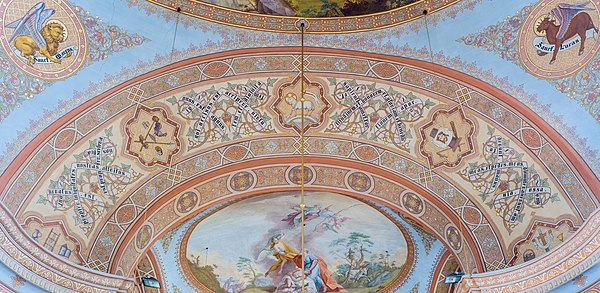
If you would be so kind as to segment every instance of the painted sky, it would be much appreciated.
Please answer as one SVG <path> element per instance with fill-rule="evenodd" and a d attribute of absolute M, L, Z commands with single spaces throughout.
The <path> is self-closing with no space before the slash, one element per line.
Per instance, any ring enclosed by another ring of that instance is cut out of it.
<path fill-rule="evenodd" d="M 292 226 L 282 219 L 294 211 L 291 207 L 299 205 L 300 199 L 296 193 L 288 192 L 256 197 L 239 202 L 225 208 L 202 221 L 195 227 L 188 241 L 186 255 L 191 259 L 191 255 L 200 256 L 200 264 L 217 265 L 216 273 L 221 276 L 242 277 L 236 270 L 236 263 L 241 256 L 252 259 L 263 273 L 276 261 L 267 249 L 272 235 L 285 234 L 283 240 L 295 249 L 300 251 L 300 225 Z M 307 221 L 306 230 L 306 245 L 308 249 L 325 260 L 331 269 L 340 263 L 340 258 L 333 253 L 334 249 L 329 245 L 333 240 L 349 236 L 351 232 L 359 232 L 370 236 L 374 245 L 369 249 L 373 254 L 389 252 L 390 260 L 395 260 L 398 265 L 404 264 L 407 256 L 406 240 L 397 226 L 373 208 L 353 198 L 331 193 L 309 192 L 306 196 L 306 207 L 312 207 L 316 205 L 322 209 L 328 208 L 330 212 L 322 212 L 322 216 Z M 345 219 L 334 228 L 333 216 L 339 222 Z M 331 230 L 323 223 L 329 223 Z M 208 258 L 205 252 L 208 246 Z"/>

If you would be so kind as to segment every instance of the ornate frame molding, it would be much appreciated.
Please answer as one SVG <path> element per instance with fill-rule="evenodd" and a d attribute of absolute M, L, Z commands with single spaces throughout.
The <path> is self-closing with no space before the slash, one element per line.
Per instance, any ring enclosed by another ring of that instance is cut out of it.
<path fill-rule="evenodd" d="M 477 274 L 464 278 L 458 288 L 457 292 L 545 292 L 571 280 L 595 264 L 600 260 L 600 236 L 598 232 L 600 228 L 600 209 L 598 209 L 570 239 L 547 254 L 523 264 L 500 271 Z"/>
<path fill-rule="evenodd" d="M 443 9 L 459 2 L 461 0 L 446 0 L 442 1 L 428 0 L 423 0 L 388 11 L 364 15 L 343 17 L 312 17 L 290 16 L 278 16 L 246 12 L 198 1 L 147 0 L 148 2 L 176 12 L 181 7 L 181 13 L 197 18 L 231 26 L 264 31 L 290 33 L 299 33 L 295 23 L 303 19 L 309 23 L 306 33 L 318 33 L 322 34 L 359 32 L 391 27 L 423 17 L 423 10 L 427 10 L 432 13 Z"/>
<path fill-rule="evenodd" d="M 0 261 L 14 271 L 18 273 L 28 281 L 40 287 L 53 292 L 60 292 L 66 290 L 81 292 L 128 292 L 133 286 L 133 279 L 103 273 L 79 266 L 73 264 L 60 259 L 40 246 L 28 236 L 4 205 L 0 203 L 0 250 Z"/>

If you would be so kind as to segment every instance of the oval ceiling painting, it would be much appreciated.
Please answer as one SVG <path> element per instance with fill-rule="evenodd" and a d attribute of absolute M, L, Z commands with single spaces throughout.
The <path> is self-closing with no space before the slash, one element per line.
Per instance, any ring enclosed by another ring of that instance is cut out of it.
<path fill-rule="evenodd" d="M 209 0 L 187 1 L 157 0 L 146 0 L 152 3 L 174 11 L 178 11 L 190 16 L 233 26 L 273 32 L 299 33 L 299 20 L 306 24 L 305 33 L 333 33 L 356 32 L 391 27 L 423 17 L 423 12 L 434 13 L 457 3 L 461 0 L 312 0 Z"/>
<path fill-rule="evenodd" d="M 308 1 L 304 0 L 204 0 L 203 2 L 241 11 L 272 15 L 283 16 L 320 17 L 332 17 L 355 16 L 376 13 L 394 9 L 414 3 L 420 0 L 312 0 Z"/>
<path fill-rule="evenodd" d="M 404 227 L 392 221 L 369 205 L 353 198 L 331 193 L 313 192 L 307 194 L 305 213 L 305 253 L 303 261 L 301 253 L 301 224 L 300 199 L 298 194 L 289 192 L 254 197 L 232 204 L 193 224 L 184 236 L 180 257 L 183 269 L 189 280 L 202 291 L 223 292 L 301 292 L 302 268 L 306 274 L 305 292 L 372 292 L 390 288 L 396 288 L 409 272 L 414 261 L 412 240 Z"/>

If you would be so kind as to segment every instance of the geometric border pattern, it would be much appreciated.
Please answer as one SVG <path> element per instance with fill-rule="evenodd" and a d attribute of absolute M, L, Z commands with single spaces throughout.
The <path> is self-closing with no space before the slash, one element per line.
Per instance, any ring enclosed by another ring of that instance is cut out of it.
<path fill-rule="evenodd" d="M 230 166 L 224 170 L 238 170 L 243 169 L 257 174 L 260 169 L 262 176 L 256 177 L 256 182 L 273 181 L 278 175 L 282 178 L 277 186 L 262 186 L 239 192 L 233 193 L 225 188 L 215 189 L 215 183 L 222 182 L 233 174 L 240 171 L 235 171 L 218 176 L 202 176 L 206 181 L 190 180 L 186 186 L 180 186 L 169 193 L 161 196 L 161 202 L 147 207 L 143 214 L 148 216 L 129 227 L 130 234 L 121 237 L 123 241 L 117 245 L 118 251 L 114 254 L 109 272 L 121 271 L 128 275 L 143 253 L 131 248 L 135 246 L 136 238 L 131 232 L 138 231 L 140 227 L 150 223 L 156 224 L 161 221 L 163 215 L 171 212 L 174 203 L 178 198 L 177 194 L 190 190 L 194 190 L 205 195 L 194 210 L 185 216 L 179 216 L 167 224 L 163 224 L 159 230 L 155 231 L 150 242 L 149 247 L 165 233 L 182 222 L 205 210 L 209 209 L 225 200 L 238 199 L 250 196 L 263 194 L 270 191 L 296 191 L 300 189 L 297 185 L 287 182 L 281 169 L 288 167 L 275 160 L 262 159 L 253 161 L 254 165 L 250 165 L 246 162 L 239 166 Z M 342 187 L 337 183 L 328 181 L 329 176 L 325 174 L 323 179 L 318 178 L 304 188 L 311 191 L 327 191 L 376 202 L 384 205 L 412 219 L 429 230 L 440 240 L 447 245 L 442 228 L 453 223 L 459 223 L 457 216 L 446 208 L 440 208 L 438 204 L 426 202 L 424 215 L 417 217 L 409 213 L 400 203 L 401 195 L 406 192 L 419 193 L 433 201 L 437 200 L 412 182 L 404 180 L 386 172 L 379 175 L 367 174 L 375 180 L 377 188 L 367 193 L 356 192 L 345 183 Z M 346 163 L 333 159 L 325 160 L 319 157 L 309 157 L 305 158 L 308 165 L 317 170 L 329 169 L 333 172 L 353 173 L 358 169 L 364 169 L 361 163 Z M 457 259 L 461 259 L 461 266 L 471 272 L 484 270 L 483 264 L 479 258 L 476 246 L 471 235 L 466 235 L 467 247 L 457 254 Z M 299 162 L 299 158 L 284 158 L 293 167 Z M 394 194 L 388 194 L 383 190 L 395 190 Z M 220 174 L 221 170 L 217 169 L 210 173 Z M 467 228 L 461 227 L 462 232 Z"/>
<path fill-rule="evenodd" d="M 415 261 L 415 245 L 414 241 L 406 227 L 388 215 L 380 208 L 368 201 L 356 198 L 354 198 L 360 201 L 376 210 L 383 215 L 395 225 L 400 231 L 406 241 L 407 247 L 407 258 L 400 271 L 393 280 L 385 284 L 383 288 L 379 287 L 377 292 L 392 292 L 403 282 L 409 277 L 414 269 Z M 189 239 L 196 226 L 202 221 L 226 207 L 248 198 L 248 197 L 230 201 L 210 211 L 198 219 L 188 227 L 179 244 L 179 263 L 183 272 L 185 277 L 195 286 L 203 292 L 210 292 L 210 290 L 197 279 L 192 273 L 188 263 L 186 253 Z"/>
<path fill-rule="evenodd" d="M 557 169 L 562 172 L 558 178 L 567 178 L 563 174 L 570 175 L 569 179 L 578 184 L 583 185 L 582 189 L 587 190 L 592 197 L 587 199 L 597 204 L 598 181 L 580 157 L 556 131 L 527 108 L 520 103 L 510 104 L 511 109 L 530 119 L 528 127 L 534 127 L 539 130 L 541 135 L 554 143 L 544 146 L 557 155 L 541 158 L 542 162 L 558 176 Z M 32 183 L 40 179 L 42 175 L 34 174 L 34 178 L 28 178 L 24 174 L 30 166 L 36 167 L 40 164 L 46 166 L 62 154 L 53 153 L 47 156 L 43 153 L 53 146 L 47 146 L 46 141 L 52 141 L 54 137 L 60 130 L 57 122 L 49 127 L 30 143 L 8 168 L 0 178 L 1 193 L 8 209 L 16 213 L 22 204 L 16 200 L 23 196 L 22 191 L 31 190 Z M 196 64 L 205 60 L 214 60 L 220 58 L 230 57 L 235 54 L 242 57 L 236 60 L 251 59 L 238 51 L 217 54 L 200 58 L 190 59 L 155 72 L 151 72 L 127 82 L 89 101 L 74 111 L 63 117 L 62 122 L 67 121 L 77 126 L 83 136 L 91 133 L 100 122 L 96 123 L 98 108 L 110 98 L 131 88 L 138 88 L 145 85 L 140 82 L 152 78 L 159 83 L 166 76 L 165 72 L 177 67 L 182 69 L 191 68 L 202 68 Z M 499 107 L 508 107 L 509 102 L 514 102 L 513 98 L 486 84 L 463 74 L 435 65 L 423 62 L 373 54 L 365 54 L 358 57 L 369 58 L 364 62 L 369 63 L 376 59 L 400 63 L 404 66 L 403 73 L 411 70 L 417 71 L 421 68 L 429 68 L 439 76 L 450 76 L 455 80 L 443 80 L 448 83 L 459 83 L 482 91 L 482 95 L 486 94 L 495 97 L 493 102 Z M 319 49 L 319 52 L 312 52 L 313 55 L 332 53 L 338 54 L 335 59 L 344 54 L 358 59 L 355 54 L 340 50 L 326 49 Z M 156 95 L 188 85 L 182 82 L 172 86 L 167 84 L 160 90 L 151 94 Z M 262 54 L 276 52 L 281 53 L 286 48 L 260 49 Z M 109 111 L 106 117 L 113 117 L 127 107 L 115 108 Z M 370 66 L 365 73 L 349 72 L 339 72 L 350 75 L 354 74 L 364 76 L 372 75 Z M 579 211 L 584 219 L 589 217 L 595 207 L 591 203 L 591 211 L 583 210 Z M 423 91 L 429 91 L 426 85 L 417 82 L 413 85 Z M 568 185 L 562 185 L 567 194 L 572 194 Z M 478 108 L 474 110 L 486 115 L 486 109 Z M 212 79 L 202 76 L 194 82 Z M 255 71 L 242 73 L 246 74 L 259 73 L 260 70 L 252 69 Z M 255 50 L 244 50 L 249 54 L 257 54 Z M 36 162 L 23 167 L 21 164 L 32 161 Z M 575 206 L 587 206 L 580 202 L 576 202 Z M 519 128 L 511 129 L 510 133 L 518 132 Z M 88 123 L 82 123 L 82 119 L 88 119 Z M 295 49 L 285 51 L 293 54 Z M 495 117 L 490 117 L 491 121 L 496 122 Z M 130 229 L 135 229 L 135 225 L 131 225 Z M 547 158 L 553 160 L 546 163 Z M 181 172 L 181 169 L 172 171 Z M 313 70 L 309 65 L 308 70 Z M 83 114 L 81 109 L 86 109 Z"/>
<path fill-rule="evenodd" d="M 134 280 L 119 276 L 102 274 L 97 271 L 72 264 L 63 260 L 41 248 L 38 244 L 29 237 L 2 203 L 0 203 L 0 249 L 0 261 L 5 265 L 28 281 L 40 287 L 50 291 L 62 291 L 66 289 L 79 292 L 128 292 L 134 285 Z"/>
<path fill-rule="evenodd" d="M 430 13 L 436 12 L 459 2 L 459 0 L 423 0 L 388 11 L 366 15 L 342 17 L 321 17 L 317 18 L 305 17 L 294 17 L 278 16 L 245 12 L 198 1 L 146 0 L 149 2 L 173 11 L 180 9 L 180 13 L 206 20 L 227 25 L 264 31 L 298 33 L 296 23 L 300 20 L 308 21 L 308 26 L 304 32 L 309 33 L 342 33 L 366 31 L 394 26 L 423 17 L 423 11 L 426 10 Z"/>
<path fill-rule="evenodd" d="M 600 238 L 598 234 L 600 227 L 600 209 L 596 211 L 581 228 L 564 243 L 556 247 L 542 257 L 531 260 L 527 264 L 508 268 L 502 271 L 477 274 L 464 278 L 459 285 L 457 292 L 483 291 L 488 292 L 522 292 L 526 291 L 541 292 L 547 291 L 569 281 L 600 261 Z"/>

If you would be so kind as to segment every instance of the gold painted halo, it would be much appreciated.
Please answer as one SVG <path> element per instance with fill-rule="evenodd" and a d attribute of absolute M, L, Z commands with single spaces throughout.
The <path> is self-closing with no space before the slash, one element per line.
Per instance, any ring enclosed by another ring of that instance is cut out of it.
<path fill-rule="evenodd" d="M 48 26 L 50 24 L 59 24 L 63 29 L 63 34 L 64 38 L 63 42 L 67 40 L 68 36 L 68 30 L 66 25 L 61 21 L 56 19 L 52 19 L 47 22 Z"/>
<path fill-rule="evenodd" d="M 556 24 L 556 25 L 560 25 L 560 24 L 556 18 L 556 17 L 550 14 L 545 14 L 538 17 L 535 22 L 533 28 L 534 33 L 538 36 L 546 36 L 546 31 L 538 32 L 537 28 L 538 28 L 542 21 L 546 18 L 548 18 Z"/>

